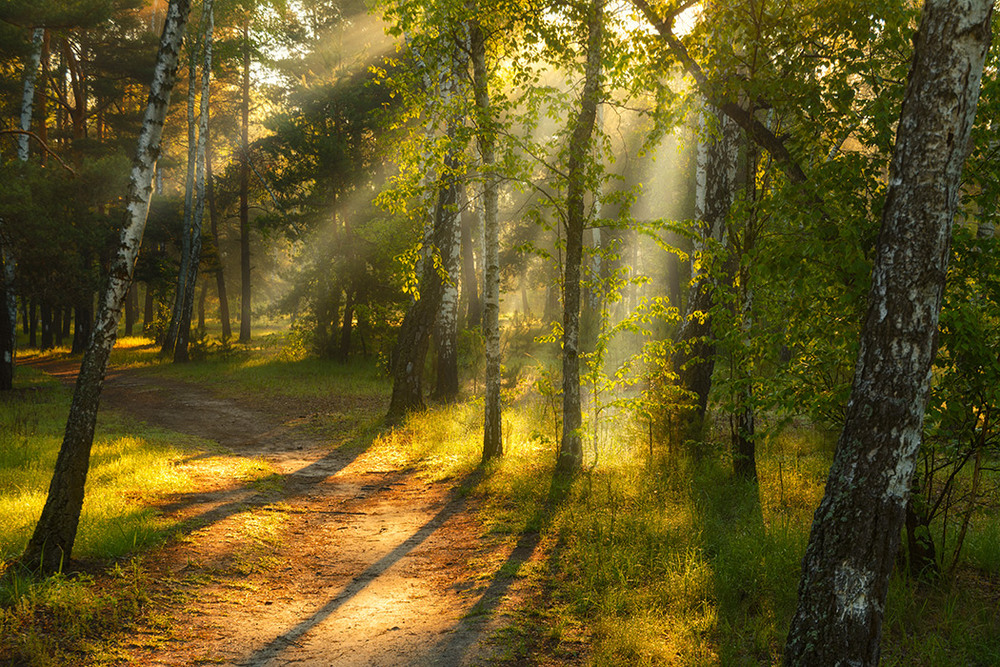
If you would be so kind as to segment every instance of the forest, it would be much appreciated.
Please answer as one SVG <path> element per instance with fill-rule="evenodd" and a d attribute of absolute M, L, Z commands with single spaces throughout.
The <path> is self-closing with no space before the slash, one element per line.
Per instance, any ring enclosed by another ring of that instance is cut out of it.
<path fill-rule="evenodd" d="M 583 665 L 1000 666 L 1000 248 L 993 229 L 1000 210 L 1000 85 L 990 0 L 409 0 L 0 0 L 0 665 Z"/>

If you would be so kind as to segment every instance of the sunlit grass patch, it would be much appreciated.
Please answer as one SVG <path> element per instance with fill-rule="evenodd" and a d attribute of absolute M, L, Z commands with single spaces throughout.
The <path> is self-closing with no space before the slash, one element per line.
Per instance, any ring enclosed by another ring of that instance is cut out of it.
<path fill-rule="evenodd" d="M 277 565 L 279 559 L 276 553 L 281 543 L 282 529 L 287 522 L 287 517 L 280 504 L 263 507 L 251 512 L 242 513 L 235 517 L 226 532 L 226 539 L 237 546 L 233 554 L 233 570 L 244 575 L 267 570 Z"/>
<path fill-rule="evenodd" d="M 154 339 L 143 336 L 119 337 L 112 352 L 110 362 L 114 368 L 136 368 L 153 366 L 167 363 L 169 361 L 159 355 L 159 348 Z"/>
<path fill-rule="evenodd" d="M 176 465 L 184 455 L 169 433 L 152 429 L 136 431 L 138 425 L 103 416 L 94 442 L 83 510 L 74 555 L 82 557 L 113 557 L 122 555 L 161 539 L 167 526 L 148 505 L 151 499 L 187 488 L 188 478 Z M 17 556 L 24 548 L 44 503 L 69 409 L 70 391 L 54 382 L 38 378 L 38 390 L 5 400 L 0 405 L 0 522 L 6 529 L 0 533 L 0 558 L 6 561 Z M 26 375 L 33 369 L 21 369 Z"/>
<path fill-rule="evenodd" d="M 518 563 L 505 575 L 505 563 L 487 559 L 481 565 L 494 576 L 526 577 L 551 595 L 546 612 L 534 620 L 559 652 L 559 628 L 579 625 L 592 628 L 590 661 L 594 664 L 777 664 L 795 601 L 799 565 L 829 459 L 825 446 L 801 434 L 760 455 L 761 487 L 736 484 L 720 461 L 695 464 L 683 457 L 650 463 L 645 435 L 626 423 L 619 429 L 610 419 L 598 433 L 599 446 L 585 445 L 585 468 L 567 491 L 552 486 L 558 433 L 546 427 L 552 408 L 543 401 L 522 400 L 504 411 L 504 457 L 489 464 L 472 492 L 478 497 L 484 538 L 510 547 L 532 534 L 546 565 L 525 567 Z M 396 465 L 417 465 L 434 479 L 449 479 L 473 471 L 479 464 L 482 445 L 482 402 L 437 407 L 410 417 L 404 430 L 387 433 L 372 450 L 382 457 L 396 457 Z M 534 640 L 528 637 L 513 643 L 529 654 Z"/>

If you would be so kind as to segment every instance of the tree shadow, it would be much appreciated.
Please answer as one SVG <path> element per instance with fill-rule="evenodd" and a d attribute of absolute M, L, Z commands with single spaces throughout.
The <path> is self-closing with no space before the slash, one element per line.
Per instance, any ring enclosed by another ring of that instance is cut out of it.
<path fill-rule="evenodd" d="M 447 655 L 454 664 L 464 664 L 464 658 L 493 630 L 484 620 L 494 616 L 513 585 L 518 579 L 523 568 L 534 555 L 548 529 L 557 510 L 567 497 L 573 481 L 571 477 L 555 474 L 552 479 L 546 500 L 541 503 L 525 525 L 533 528 L 522 533 L 514 547 L 492 577 L 487 587 L 472 606 L 470 611 L 450 632 L 448 638 L 438 643 L 434 651 L 435 655 Z M 558 543 L 550 559 L 557 559 L 562 546 Z"/>
<path fill-rule="evenodd" d="M 382 557 L 344 585 L 336 595 L 311 615 L 269 642 L 250 656 L 237 664 L 250 665 L 262 665 L 276 659 L 291 646 L 296 645 L 299 639 L 332 615 L 346 603 L 360 593 L 371 583 L 423 543 L 452 517 L 465 509 L 466 503 L 464 496 L 466 491 L 477 483 L 481 476 L 477 470 L 465 478 L 451 491 L 447 500 L 438 512 L 411 535 Z"/>

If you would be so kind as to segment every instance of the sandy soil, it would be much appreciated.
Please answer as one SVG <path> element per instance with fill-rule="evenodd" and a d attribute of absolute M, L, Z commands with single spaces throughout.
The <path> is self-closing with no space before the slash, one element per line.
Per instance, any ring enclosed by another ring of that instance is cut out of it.
<path fill-rule="evenodd" d="M 535 540 L 523 538 L 516 549 L 482 546 L 469 503 L 451 483 L 428 483 L 411 470 L 368 453 L 350 455 L 329 447 L 329 432 L 321 438 L 308 425 L 319 414 L 336 417 L 337 411 L 365 409 L 358 405 L 285 403 L 268 397 L 224 399 L 197 385 L 153 377 L 138 370 L 111 373 L 102 396 L 102 410 L 122 411 L 138 420 L 213 441 L 221 451 L 250 459 L 242 467 L 210 452 L 195 453 L 181 465 L 197 480 L 196 491 L 167 498 L 161 507 L 165 515 L 182 521 L 180 536 L 143 558 L 152 580 L 154 607 L 147 625 L 125 649 L 136 665 L 158 665 L 464 665 L 509 663 L 495 632 L 510 619 L 503 610 L 525 602 L 520 579 L 495 573 L 516 571 L 535 555 Z M 245 469 L 255 463 L 278 471 L 276 476 L 248 484 Z M 76 368 L 55 363 L 46 370 L 69 380 Z M 379 412 L 386 406 L 374 405 L 366 409 Z"/>

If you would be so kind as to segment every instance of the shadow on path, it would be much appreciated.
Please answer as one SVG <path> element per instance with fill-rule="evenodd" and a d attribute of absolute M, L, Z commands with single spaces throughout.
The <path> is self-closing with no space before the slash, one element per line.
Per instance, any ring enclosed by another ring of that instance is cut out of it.
<path fill-rule="evenodd" d="M 474 604 L 469 612 L 447 639 L 438 643 L 435 653 L 441 655 L 460 656 L 464 659 L 490 629 L 486 623 L 477 628 L 470 627 L 476 618 L 488 618 L 494 615 L 513 584 L 517 581 L 522 568 L 534 555 L 560 504 L 564 501 L 569 490 L 569 481 L 554 476 L 546 501 L 542 502 L 525 525 L 537 527 L 521 534 L 517 543 L 502 565 L 498 568 L 488 587 Z M 463 625 L 465 632 L 458 631 Z"/>
<path fill-rule="evenodd" d="M 424 542 L 452 516 L 464 510 L 465 502 L 458 494 L 453 491 L 450 498 L 440 510 L 418 530 L 388 553 L 355 577 L 341 589 L 339 593 L 308 618 L 274 639 L 243 661 L 236 663 L 250 667 L 261 666 L 275 659 L 291 645 L 295 645 L 300 638 L 332 615 L 344 604 L 363 590 L 373 581 Z"/>

